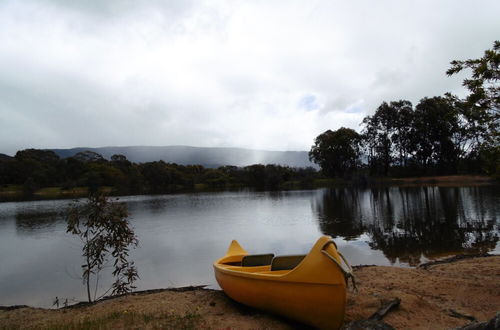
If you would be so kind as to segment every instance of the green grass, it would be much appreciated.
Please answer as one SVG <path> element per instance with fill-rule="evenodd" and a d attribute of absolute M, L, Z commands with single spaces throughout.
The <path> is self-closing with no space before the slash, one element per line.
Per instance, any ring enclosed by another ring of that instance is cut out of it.
<path fill-rule="evenodd" d="M 340 179 L 334 178 L 325 178 L 323 179 L 315 179 L 314 182 L 314 186 L 317 187 L 325 187 L 337 185 L 346 183 L 346 181 Z"/>
<path fill-rule="evenodd" d="M 8 184 L 10 185 L 0 185 L 0 193 L 22 193 L 23 189 L 23 186 L 21 185 L 14 185 Z"/>
<path fill-rule="evenodd" d="M 201 183 L 197 183 L 199 184 L 194 184 L 194 190 L 205 190 L 209 188 L 207 184 Z"/>
<path fill-rule="evenodd" d="M 51 195 L 59 195 L 61 194 L 63 190 L 59 187 L 48 187 L 37 190 L 35 193 L 38 195 L 42 195 L 44 196 Z"/>
<path fill-rule="evenodd" d="M 76 187 L 65 189 L 61 187 L 45 187 L 35 191 L 33 195 L 39 198 L 44 199 L 72 198 L 84 197 L 88 195 L 88 187 Z M 0 185 L 0 198 L 3 198 L 7 200 L 21 200 L 31 197 L 26 195 L 22 185 Z M 107 186 L 99 189 L 105 194 L 109 194 L 113 191 L 112 187 Z"/>
<path fill-rule="evenodd" d="M 79 197 L 86 196 L 88 192 L 87 187 L 77 187 L 68 189 L 64 189 L 60 187 L 47 187 L 37 190 L 34 194 L 37 196 L 45 198 L 49 198 L 72 197 Z"/>

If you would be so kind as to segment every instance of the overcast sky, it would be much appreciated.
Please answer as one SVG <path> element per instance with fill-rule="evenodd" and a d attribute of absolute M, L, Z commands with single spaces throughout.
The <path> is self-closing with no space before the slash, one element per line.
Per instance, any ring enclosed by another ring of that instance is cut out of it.
<path fill-rule="evenodd" d="M 466 93 L 460 83 L 465 75 L 449 78 L 445 74 L 451 60 L 481 57 L 485 49 L 491 48 L 495 39 L 500 39 L 500 1 L 372 1 L 271 1 L 193 1 L 179 0 L 157 1 L 117 0 L 74 1 L 58 0 L 15 1 L 1 0 L 0 8 L 0 153 L 14 154 L 18 149 L 141 145 L 180 145 L 255 148 L 273 150 L 308 150 L 316 136 L 326 130 L 343 126 L 359 130 L 359 123 L 384 101 L 407 99 L 416 104 L 421 97 L 441 95 L 448 91 L 462 96 Z"/>

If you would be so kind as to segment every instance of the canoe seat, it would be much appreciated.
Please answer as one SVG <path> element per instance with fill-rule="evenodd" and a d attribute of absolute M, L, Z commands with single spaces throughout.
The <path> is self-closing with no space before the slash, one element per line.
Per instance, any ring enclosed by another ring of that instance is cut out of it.
<path fill-rule="evenodd" d="M 274 254 L 256 254 L 252 255 L 248 255 L 244 256 L 241 262 L 241 266 L 243 267 L 247 267 L 260 266 L 270 265 L 272 260 L 273 260 Z"/>
<path fill-rule="evenodd" d="M 290 255 L 286 256 L 278 256 L 273 258 L 271 265 L 271 271 L 286 270 L 290 270 L 296 267 L 305 257 L 305 255 Z"/>

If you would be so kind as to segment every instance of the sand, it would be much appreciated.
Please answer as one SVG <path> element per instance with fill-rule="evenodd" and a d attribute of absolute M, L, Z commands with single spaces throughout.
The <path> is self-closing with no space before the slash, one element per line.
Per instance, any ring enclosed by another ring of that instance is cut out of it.
<path fill-rule="evenodd" d="M 459 260 L 449 263 L 438 264 L 427 268 L 405 268 L 374 266 L 357 268 L 355 272 L 357 280 L 358 292 L 349 288 L 346 315 L 346 322 L 367 318 L 379 308 L 383 303 L 395 298 L 401 298 L 400 306 L 391 312 L 384 318 L 385 322 L 397 329 L 447 329 L 460 327 L 469 324 L 471 320 L 484 321 L 491 319 L 500 311 L 500 255 Z M 159 292 L 143 292 L 111 299 L 87 306 L 55 310 L 28 308 L 19 308 L 11 310 L 0 310 L 0 328 L 15 329 L 39 328 L 64 329 L 114 329 L 118 328 L 139 329 L 177 329 L 181 328 L 210 329 L 293 329 L 302 325 L 269 314 L 245 307 L 230 300 L 222 291 L 199 288 L 193 288 L 185 290 L 159 290 Z"/>

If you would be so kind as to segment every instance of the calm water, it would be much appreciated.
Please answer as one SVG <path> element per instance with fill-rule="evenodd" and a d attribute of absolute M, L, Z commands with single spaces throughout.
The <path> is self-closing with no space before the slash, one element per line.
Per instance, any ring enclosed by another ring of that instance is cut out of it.
<path fill-rule="evenodd" d="M 223 255 L 231 239 L 236 239 L 251 253 L 299 254 L 307 252 L 321 234 L 333 235 L 340 249 L 352 264 L 370 264 L 412 266 L 429 259 L 459 253 L 491 252 L 500 254 L 500 190 L 498 186 L 453 188 L 445 187 L 398 187 L 365 189 L 343 188 L 280 192 L 234 192 L 153 196 L 136 196 L 121 198 L 128 205 L 132 223 L 140 240 L 140 247 L 131 254 L 140 272 L 139 289 L 206 284 L 216 287 L 211 264 L 217 258 Z M 85 299 L 84 287 L 80 279 L 81 247 L 78 240 L 65 232 L 64 212 L 69 201 L 57 201 L 0 203 L 0 305 L 28 304 L 36 306 L 49 307 L 56 296 L 73 301 Z M 101 279 L 101 284 L 106 284 L 106 279 Z"/>

